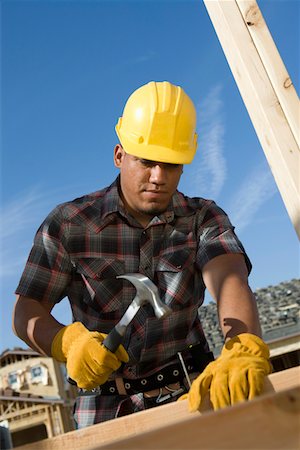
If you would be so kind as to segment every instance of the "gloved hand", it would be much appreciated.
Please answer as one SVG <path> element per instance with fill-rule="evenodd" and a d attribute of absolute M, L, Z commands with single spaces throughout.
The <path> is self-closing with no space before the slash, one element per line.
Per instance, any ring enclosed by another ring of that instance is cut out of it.
<path fill-rule="evenodd" d="M 101 344 L 107 335 L 96 331 L 91 332 L 87 330 L 83 324 L 78 321 L 61 329 L 54 337 L 51 348 L 51 354 L 57 361 L 66 362 L 67 371 L 70 377 L 77 382 L 78 387 L 86 389 L 91 389 L 105 383 L 111 373 L 119 368 L 122 362 L 128 362 L 129 357 L 126 351 L 122 345 L 119 346 L 116 353 L 112 353 Z"/>
<path fill-rule="evenodd" d="M 206 395 L 210 390 L 210 400 L 215 410 L 252 398 L 260 394 L 263 388 L 265 376 L 271 373 L 271 365 L 269 361 L 269 350 L 266 344 L 258 336 L 248 333 L 244 333 L 236 336 L 228 341 L 224 346 L 220 355 L 216 360 L 208 364 L 204 371 L 195 379 L 187 395 L 189 406 L 189 410 L 193 412 L 198 410 Z"/>

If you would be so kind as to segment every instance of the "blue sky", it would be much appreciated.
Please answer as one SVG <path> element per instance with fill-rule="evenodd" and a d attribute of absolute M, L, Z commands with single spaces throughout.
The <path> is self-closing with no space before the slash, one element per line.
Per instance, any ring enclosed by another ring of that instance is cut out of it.
<path fill-rule="evenodd" d="M 1 259 L 0 263 L 1 309 L 0 352 L 8 347 L 25 346 L 11 331 L 11 317 L 14 300 L 14 292 L 30 249 L 35 231 L 48 212 L 57 204 L 96 190 L 109 184 L 118 175 L 112 160 L 112 151 L 117 139 L 114 128 L 126 100 L 132 91 L 151 80 L 160 81 L 167 80 L 182 86 L 195 102 L 198 114 L 199 149 L 193 164 L 186 166 L 178 189 L 189 195 L 212 198 L 228 212 L 253 263 L 250 284 L 253 290 L 299 277 L 299 251 L 298 240 L 210 20 L 202 1 L 175 0 L 139 1 L 58 1 L 26 1 L 2 0 L 1 5 L 1 126 Z M 300 4 L 298 0 L 260 0 L 259 5 L 284 62 L 299 93 L 299 14 Z M 65 299 L 53 312 L 62 323 L 70 322 L 69 310 Z"/>

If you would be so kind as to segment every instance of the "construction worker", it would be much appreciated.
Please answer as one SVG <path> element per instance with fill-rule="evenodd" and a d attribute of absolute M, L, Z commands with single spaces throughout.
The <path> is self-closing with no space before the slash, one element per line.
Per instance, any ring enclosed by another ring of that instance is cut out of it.
<path fill-rule="evenodd" d="M 151 82 L 135 90 L 129 98 L 115 129 L 120 142 L 114 147 L 114 163 L 121 173 L 109 187 L 58 206 L 48 216 L 37 231 L 33 246 L 17 289 L 13 322 L 14 332 L 33 349 L 66 363 L 68 374 L 77 384 L 79 393 L 76 403 L 74 418 L 79 428 L 176 400 L 185 392 L 191 412 L 199 409 L 207 392 L 215 410 L 253 397 L 261 392 L 265 376 L 270 373 L 269 350 L 261 338 L 261 332 L 255 300 L 248 284 L 251 263 L 226 214 L 213 201 L 185 196 L 177 190 L 184 164 L 191 164 L 197 148 L 196 113 L 193 103 L 183 89 L 168 82 Z M 145 274 L 157 287 L 162 301 L 172 309 L 171 316 L 158 320 L 149 304 L 141 308 L 127 329 L 123 342 L 113 354 L 101 343 L 121 318 L 135 295 L 135 288 L 127 280 L 115 278 L 128 272 Z M 206 287 L 217 303 L 220 325 L 224 335 L 224 348 L 215 361 L 206 341 L 198 315 L 198 309 L 203 302 Z M 51 309 L 67 295 L 70 302 L 74 321 L 68 325 L 61 324 L 51 314 Z M 188 378 L 194 380 L 189 390 Z"/>

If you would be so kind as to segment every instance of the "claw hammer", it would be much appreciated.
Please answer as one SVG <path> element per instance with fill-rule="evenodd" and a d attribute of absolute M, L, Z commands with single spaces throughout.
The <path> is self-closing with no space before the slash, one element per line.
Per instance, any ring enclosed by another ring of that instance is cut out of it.
<path fill-rule="evenodd" d="M 170 307 L 164 304 L 159 297 L 158 289 L 154 283 L 146 276 L 139 273 L 131 273 L 133 274 L 128 274 L 117 276 L 117 278 L 122 278 L 131 282 L 136 287 L 136 295 L 121 319 L 110 332 L 104 340 L 102 344 L 109 350 L 114 353 L 122 342 L 127 328 L 142 306 L 148 303 L 152 306 L 155 314 L 158 319 L 166 317 L 171 314 L 172 311 Z"/>
<path fill-rule="evenodd" d="M 146 276 L 139 273 L 132 273 L 118 276 L 115 278 L 122 278 L 131 282 L 136 287 L 136 294 L 134 298 L 121 319 L 109 333 L 102 343 L 105 347 L 113 353 L 115 353 L 118 347 L 122 342 L 128 326 L 134 318 L 142 306 L 149 302 L 153 308 L 155 315 L 158 319 L 166 317 L 172 313 L 172 309 L 161 301 L 159 295 L 157 286 Z M 76 385 L 75 381 L 68 377 L 69 383 Z"/>

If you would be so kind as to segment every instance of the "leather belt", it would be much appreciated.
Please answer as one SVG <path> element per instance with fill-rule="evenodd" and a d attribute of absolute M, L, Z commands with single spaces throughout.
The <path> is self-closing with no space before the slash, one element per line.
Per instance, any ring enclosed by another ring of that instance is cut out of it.
<path fill-rule="evenodd" d="M 107 381 L 106 383 L 91 390 L 79 389 L 79 395 L 131 395 L 139 393 L 144 393 L 152 390 L 159 389 L 177 382 L 183 382 L 185 375 L 182 367 L 180 363 L 175 363 L 161 369 L 149 376 L 141 378 L 133 379 L 118 377 L 116 379 Z M 196 361 L 192 358 L 187 358 L 185 361 L 186 368 L 188 373 L 200 373 L 213 358 L 212 353 L 207 353 L 203 355 L 200 361 Z"/>
<path fill-rule="evenodd" d="M 107 382 L 102 385 L 95 388 L 90 391 L 83 389 L 79 389 L 79 394 L 90 395 L 88 394 L 115 395 L 131 395 L 150 391 L 155 389 L 162 388 L 167 385 L 175 383 L 183 380 L 185 375 L 181 366 L 176 363 L 162 369 L 147 377 L 134 379 L 123 378 L 119 377 L 113 380 Z M 194 366 L 188 362 L 187 366 L 188 373 L 195 372 Z"/>

